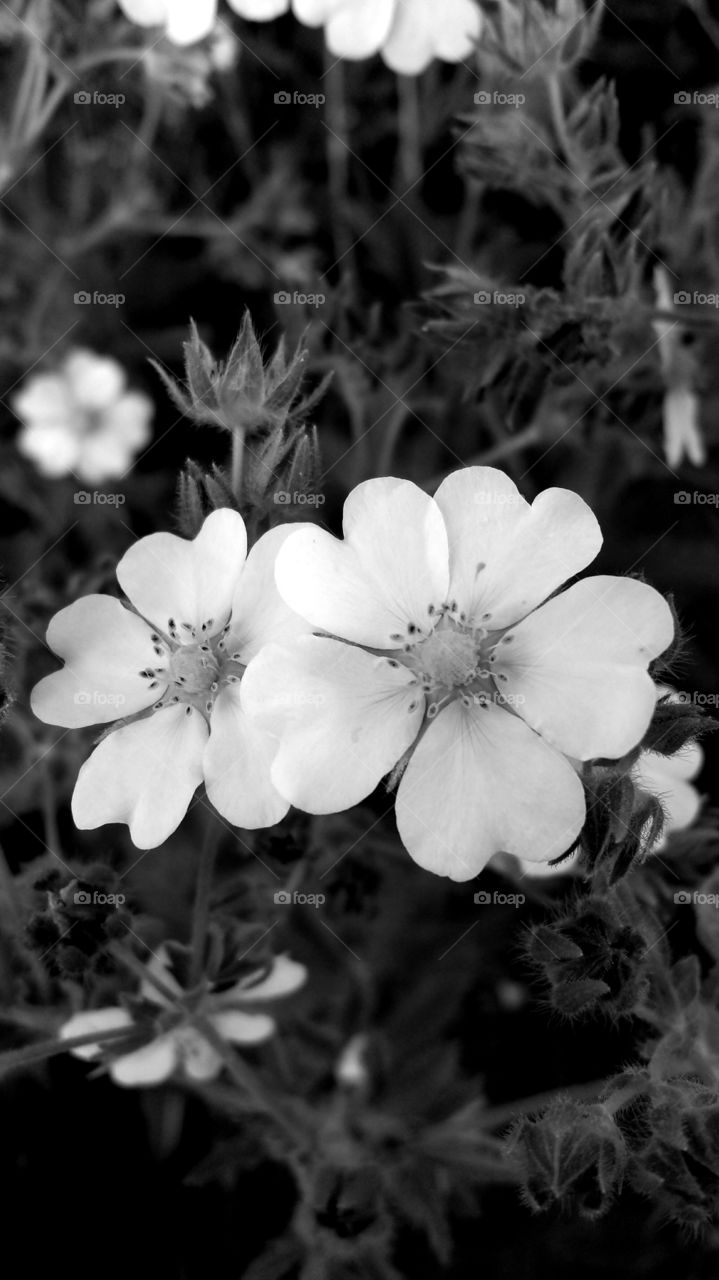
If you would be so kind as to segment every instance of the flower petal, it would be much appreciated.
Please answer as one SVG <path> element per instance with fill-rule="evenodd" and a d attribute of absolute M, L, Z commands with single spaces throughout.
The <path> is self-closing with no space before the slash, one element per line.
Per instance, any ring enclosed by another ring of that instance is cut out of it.
<path fill-rule="evenodd" d="M 266 1014 L 247 1013 L 233 1009 L 228 1009 L 211 1015 L 211 1020 L 218 1032 L 224 1039 L 239 1044 L 260 1042 L 270 1037 L 275 1031 L 275 1021 Z"/>
<path fill-rule="evenodd" d="M 602 546 L 602 535 L 595 515 L 579 495 L 564 489 L 549 489 L 540 494 L 530 507 L 510 478 L 492 467 L 474 467 L 453 473 L 440 486 L 434 497 L 444 516 L 449 539 L 451 576 L 450 596 L 469 617 L 479 623 L 484 615 L 491 614 L 490 629 L 500 629 L 519 621 L 569 579 L 593 561 Z"/>
<path fill-rule="evenodd" d="M 371 793 L 414 741 L 423 717 L 424 699 L 410 671 L 391 660 L 373 657 L 358 648 L 318 636 L 299 637 L 291 649 L 270 644 L 252 661 L 241 683 L 242 705 L 272 732 L 280 736 L 279 749 L 272 768 L 272 778 L 280 793 L 295 805 L 313 813 L 335 813 L 350 807 Z"/>
<path fill-rule="evenodd" d="M 215 1078 L 222 1069 L 223 1062 L 219 1051 L 193 1026 L 188 1026 L 176 1031 L 176 1038 L 183 1072 L 192 1080 L 207 1080 Z"/>
<path fill-rule="evenodd" d="M 111 406 L 122 394 L 126 381 L 125 374 L 119 363 L 111 357 L 102 357 L 89 350 L 75 350 L 68 355 L 63 365 L 63 372 L 73 397 L 80 409 L 91 412 L 100 412 Z"/>
<path fill-rule="evenodd" d="M 666 757 L 654 752 L 644 752 L 631 770 L 634 779 L 642 789 L 659 798 L 665 813 L 665 834 L 688 827 L 698 815 L 702 802 L 702 797 L 690 781 L 702 767 L 703 751 L 697 743 L 691 743 L 674 755 Z"/>
<path fill-rule="evenodd" d="M 441 711 L 420 741 L 409 762 L 397 793 L 396 812 L 399 835 L 415 862 L 429 870 L 462 882 L 477 875 L 493 855 L 504 852 L 539 860 L 549 860 L 567 851 L 581 831 L 585 817 L 584 791 L 572 765 L 538 738 L 517 716 L 493 703 L 483 708 L 467 708 L 457 700 Z"/>
<path fill-rule="evenodd" d="M 72 812 L 76 826 L 81 829 L 93 829 L 109 822 L 128 823 L 133 844 L 143 849 L 156 847 L 169 837 L 182 820 L 195 791 L 202 781 L 202 758 L 208 732 L 206 721 L 196 709 L 179 704 L 152 713 L 150 717 L 120 728 L 104 739 L 81 768 L 72 799 Z"/>
<path fill-rule="evenodd" d="M 274 573 L 278 553 L 289 537 L 301 530 L 313 530 L 313 525 L 302 523 L 279 526 L 269 531 L 252 547 L 240 575 L 232 606 L 231 629 L 227 637 L 222 643 L 226 653 L 240 652 L 242 663 L 246 665 L 260 650 L 264 644 L 274 641 L 288 643 L 297 635 L 309 632 L 312 626 L 288 606 L 277 590 Z"/>
<path fill-rule="evenodd" d="M 389 33 L 381 48 L 382 58 L 386 65 L 399 74 L 414 75 L 421 73 L 430 63 L 434 55 L 434 40 L 433 25 L 437 25 L 438 17 L 436 10 L 433 17 L 431 5 L 436 4 L 436 0 L 415 0 L 411 8 L 403 2 L 397 4 Z"/>
<path fill-rule="evenodd" d="M 167 1079 L 176 1068 L 180 1056 L 175 1032 L 170 1031 L 131 1053 L 119 1057 L 110 1064 L 110 1074 L 115 1083 L 128 1087 L 159 1084 Z"/>
<path fill-rule="evenodd" d="M 82 447 L 82 435 L 72 430 L 66 421 L 39 421 L 31 422 L 22 427 L 16 439 L 16 446 L 19 453 L 33 462 L 42 475 L 54 478 L 64 476 L 74 471 L 78 463 Z"/>
<path fill-rule="evenodd" d="M 353 0 L 328 17 L 325 34 L 328 48 L 335 56 L 356 60 L 368 57 L 377 52 L 385 41 L 390 31 L 396 0 Z"/>
<path fill-rule="evenodd" d="M 290 0 L 229 0 L 230 7 L 240 16 L 251 21 L 265 21 L 274 19 L 287 11 L 290 6 Z"/>
<path fill-rule="evenodd" d="M 73 1016 L 59 1028 L 60 1039 L 69 1039 L 89 1034 L 96 1034 L 100 1036 L 104 1033 L 126 1027 L 131 1029 L 134 1024 L 132 1018 L 126 1010 L 119 1007 L 104 1007 L 78 1013 Z M 70 1049 L 73 1056 L 85 1060 L 92 1060 L 103 1052 L 103 1044 L 90 1044 Z"/>
<path fill-rule="evenodd" d="M 634 579 L 598 575 L 581 581 L 551 600 L 511 630 L 496 648 L 492 667 L 499 680 L 504 677 L 503 690 L 524 719 L 550 743 L 569 755 L 583 760 L 601 757 L 619 759 L 640 741 L 653 715 L 656 693 L 646 669 L 649 661 L 664 651 L 673 640 L 674 624 L 668 604 L 656 590 Z"/>
<path fill-rule="evenodd" d="M 292 0 L 292 7 L 294 14 L 299 21 L 305 25 L 312 27 L 324 25 L 331 16 L 347 4 L 349 0 Z"/>
<path fill-rule="evenodd" d="M 252 976 L 243 980 L 226 993 L 227 998 L 237 999 L 243 1002 L 274 999 L 293 993 L 304 985 L 307 977 L 306 967 L 283 954 L 275 958 L 272 969 L 261 981 L 253 983 Z"/>
<path fill-rule="evenodd" d="M 142 26 L 148 26 L 163 25 L 166 21 L 169 0 L 119 0 L 120 7 L 130 21 Z"/>
<path fill-rule="evenodd" d="M 396 647 L 406 642 L 410 626 L 418 634 L 433 628 L 430 610 L 445 602 L 449 579 L 447 537 L 443 521 L 435 502 L 411 482 L 388 478 L 368 480 L 354 488 L 344 505 L 344 542 L 318 528 L 304 529 L 289 538 L 277 556 L 276 578 L 279 591 L 289 606 L 315 626 L 356 643 L 382 648 Z"/>
<path fill-rule="evenodd" d="M 149 668 L 156 670 L 162 662 L 154 651 L 151 630 L 146 623 L 128 610 L 115 598 L 98 594 L 84 597 L 58 612 L 50 621 L 46 637 L 49 647 L 67 663 L 64 668 L 42 679 L 31 692 L 31 706 L 34 714 L 44 722 L 72 728 L 104 723 L 145 710 L 160 698 L 166 686 L 160 675 L 158 687 L 151 689 L 149 679 L 140 677 L 140 672 Z"/>
<path fill-rule="evenodd" d="M 277 749 L 277 740 L 251 718 L 242 707 L 240 689 L 240 684 L 223 687 L 218 695 L 212 711 L 210 737 L 205 749 L 203 767 L 208 797 L 219 813 L 235 826 L 250 829 L 272 826 L 283 818 L 289 809 L 289 804 L 278 792 L 271 779 L 271 768 Z"/>
<path fill-rule="evenodd" d="M 216 0 L 167 0 L 167 25 L 166 32 L 169 39 L 177 45 L 187 45 L 197 42 L 210 34 L 215 21 L 217 5 Z"/>
<path fill-rule="evenodd" d="M 167 633 L 171 619 L 179 629 L 183 624 L 200 629 L 203 623 L 207 624 L 204 634 L 209 637 L 222 630 L 229 617 L 233 596 L 246 555 L 246 531 L 241 515 L 229 509 L 220 509 L 209 514 L 194 541 L 163 532 L 145 536 L 128 549 L 117 566 L 117 576 L 122 589 L 139 612 Z"/>

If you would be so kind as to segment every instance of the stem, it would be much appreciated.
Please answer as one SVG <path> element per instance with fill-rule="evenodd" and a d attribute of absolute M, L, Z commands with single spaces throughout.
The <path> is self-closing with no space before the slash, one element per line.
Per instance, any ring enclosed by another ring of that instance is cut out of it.
<path fill-rule="evenodd" d="M 334 232 L 335 267 L 349 258 L 346 267 L 350 277 L 354 276 L 354 262 L 352 233 L 346 217 L 349 204 L 349 167 L 351 154 L 349 144 L 349 127 L 345 91 L 345 70 L 343 61 L 335 59 L 327 50 L 325 54 L 326 69 L 324 77 L 327 89 L 325 108 L 326 138 L 326 156 L 331 217 L 328 221 Z"/>
<path fill-rule="evenodd" d="M 204 961 L 204 954 L 210 915 L 211 896 L 216 858 L 219 844 L 219 824 L 211 817 L 207 825 L 198 867 L 192 929 L 190 974 L 188 985 L 190 989 L 198 984 L 202 976 Z"/>
<path fill-rule="evenodd" d="M 407 189 L 417 187 L 422 175 L 422 134 L 420 105 L 417 76 L 397 75 L 398 110 L 398 162 L 399 174 Z"/>
<path fill-rule="evenodd" d="M 240 426 L 233 426 L 232 433 L 231 478 L 231 487 L 238 504 L 242 504 L 242 485 L 244 464 L 245 428 Z"/>

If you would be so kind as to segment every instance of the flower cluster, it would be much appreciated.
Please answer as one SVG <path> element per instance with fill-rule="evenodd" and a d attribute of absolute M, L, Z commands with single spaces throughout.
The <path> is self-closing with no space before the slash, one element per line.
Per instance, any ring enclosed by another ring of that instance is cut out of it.
<path fill-rule="evenodd" d="M 32 708 L 44 721 L 72 727 L 123 720 L 102 740 L 80 772 L 73 799 L 74 820 L 83 829 L 111 821 L 128 822 L 133 841 L 143 849 L 160 843 L 176 828 L 203 779 L 212 804 L 232 823 L 251 828 L 273 825 L 294 805 L 313 814 L 338 812 L 358 804 L 389 774 L 399 783 L 396 806 L 399 835 L 417 864 L 457 880 L 470 879 L 499 851 L 544 863 L 568 851 L 580 835 L 587 810 L 576 761 L 622 757 L 641 741 L 654 712 L 656 690 L 646 668 L 674 637 L 671 610 L 657 591 L 635 579 L 597 576 L 557 589 L 595 559 L 602 541 L 596 518 L 578 494 L 548 489 L 530 507 L 507 475 L 479 466 L 450 474 L 432 499 L 410 482 L 388 478 L 361 483 L 346 500 L 343 541 L 314 525 L 285 525 L 262 536 L 246 559 L 246 527 L 236 511 L 213 511 L 193 542 L 162 532 L 139 540 L 120 561 L 116 575 L 135 612 L 109 596 L 86 596 L 52 619 L 47 642 L 67 665 L 35 686 Z"/>
<path fill-rule="evenodd" d="M 229 0 L 230 7 L 241 17 L 254 21 L 270 20 L 292 9 L 296 17 L 307 26 L 324 28 L 329 51 L 338 58 L 361 59 L 380 53 L 388 66 L 399 73 L 419 74 L 435 57 L 450 62 L 459 62 L 469 57 L 480 35 L 482 24 L 481 12 L 475 0 L 447 0 L 441 5 L 432 0 L 350 0 Z M 216 18 L 218 0 L 119 0 L 121 8 L 130 20 L 142 26 L 164 26 L 169 39 L 178 44 L 190 44 L 210 34 Z"/>
<path fill-rule="evenodd" d="M 150 440 L 153 403 L 144 393 L 127 390 L 125 373 L 117 361 L 82 348 L 68 353 L 56 371 L 33 374 L 12 400 L 12 407 L 23 424 L 17 438 L 17 449 L 32 461 L 41 473 L 49 477 L 59 477 L 71 474 L 90 484 L 124 476 L 137 454 Z"/>

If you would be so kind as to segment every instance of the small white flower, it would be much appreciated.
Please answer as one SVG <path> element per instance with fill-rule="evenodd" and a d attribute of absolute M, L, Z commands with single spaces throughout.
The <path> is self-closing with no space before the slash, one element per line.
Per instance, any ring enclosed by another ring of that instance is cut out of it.
<path fill-rule="evenodd" d="M 449 475 L 432 500 L 411 482 L 390 478 L 366 481 L 351 492 L 344 509 L 344 542 L 313 526 L 291 535 L 277 557 L 276 580 L 284 600 L 325 635 L 300 636 L 291 648 L 268 644 L 245 677 L 242 701 L 250 713 L 282 737 L 271 771 L 277 789 L 298 807 L 314 813 L 338 812 L 363 800 L 389 771 L 406 763 L 395 804 L 400 835 L 411 856 L 424 867 L 461 881 L 475 876 L 493 854 L 501 851 L 545 861 L 561 855 L 576 840 L 585 820 L 584 790 L 569 759 L 620 758 L 640 741 L 650 721 L 656 695 L 646 667 L 673 639 L 673 621 L 668 605 L 654 589 L 633 579 L 603 576 L 584 579 L 555 596 L 556 589 L 595 559 L 603 540 L 595 517 L 579 495 L 558 488 L 543 492 L 530 508 L 506 474 L 477 466 Z"/>
<path fill-rule="evenodd" d="M 481 33 L 483 15 L 474 0 L 389 0 L 293 0 L 293 9 L 300 21 L 311 26 L 324 25 L 328 49 L 335 56 L 356 60 L 380 53 L 386 64 L 397 73 L 412 75 L 421 73 L 435 57 L 450 62 L 459 62 L 469 57 Z"/>
<path fill-rule="evenodd" d="M 306 980 L 306 968 L 286 956 L 275 957 L 269 975 L 259 971 L 247 976 L 228 989 L 218 992 L 209 989 L 189 999 L 170 971 L 168 954 L 163 947 L 147 967 L 165 990 L 167 996 L 148 978 L 143 981 L 139 995 L 149 1008 L 148 1015 L 140 1017 L 121 1007 L 106 1007 L 76 1014 L 60 1028 L 60 1038 L 65 1039 L 127 1028 L 129 1040 L 150 1033 L 146 1042 L 128 1052 L 117 1051 L 116 1045 L 89 1044 L 71 1049 L 73 1056 L 92 1062 L 110 1052 L 109 1072 L 115 1083 L 125 1086 L 147 1086 L 161 1083 L 177 1071 L 195 1082 L 216 1078 L 224 1064 L 219 1052 L 193 1023 L 193 1014 L 207 1020 L 222 1039 L 237 1045 L 255 1044 L 267 1040 L 277 1029 L 272 1017 L 253 1008 L 257 1003 L 277 999 L 297 991 Z"/>
<path fill-rule="evenodd" d="M 680 322 L 681 318 L 679 311 L 675 322 L 664 317 L 653 322 L 653 327 L 658 339 L 658 346 L 665 388 L 663 403 L 663 443 L 666 460 L 670 468 L 678 467 L 685 457 L 696 467 L 706 464 L 706 449 L 700 425 L 700 401 L 694 389 L 696 376 L 695 359 L 692 349 L 683 346 L 684 329 Z M 666 268 L 658 264 L 653 274 L 657 308 L 665 312 L 674 312 L 673 286 Z"/>
<path fill-rule="evenodd" d="M 73 820 L 82 830 L 113 822 L 127 822 L 133 842 L 142 849 L 163 843 L 181 821 L 196 789 L 204 779 L 211 802 L 230 823 L 253 829 L 279 822 L 289 807 L 271 784 L 269 768 L 276 743 L 244 713 L 241 694 L 242 674 L 266 641 L 304 632 L 309 627 L 283 604 L 273 584 L 273 564 L 278 549 L 296 526 L 286 525 L 264 534 L 246 558 L 246 530 L 240 514 L 225 508 L 209 515 L 194 541 L 164 532 L 141 538 L 124 554 L 117 567 L 118 582 L 136 612 L 132 612 L 111 596 L 90 594 L 60 611 L 50 622 L 46 641 L 66 666 L 37 683 L 30 698 L 33 710 L 42 721 L 71 728 L 131 719 L 101 741 L 80 771 L 72 799 Z"/>
<path fill-rule="evenodd" d="M 23 424 L 17 438 L 18 450 L 33 461 L 42 474 L 52 477 L 74 474 L 90 484 L 124 476 L 139 451 L 151 438 L 152 401 L 144 393 L 126 390 L 126 375 L 117 361 L 86 350 L 78 349 L 69 353 L 55 373 L 33 374 L 12 400 L 13 409 Z"/>
<path fill-rule="evenodd" d="M 162 26 L 169 40 L 180 45 L 191 44 L 204 38 L 210 34 L 215 24 L 217 13 L 217 0 L 119 0 L 120 6 L 129 20 L 143 27 Z M 229 0 L 230 7 L 243 18 L 254 21 L 269 21 L 287 11 L 289 7 L 289 0 Z"/>

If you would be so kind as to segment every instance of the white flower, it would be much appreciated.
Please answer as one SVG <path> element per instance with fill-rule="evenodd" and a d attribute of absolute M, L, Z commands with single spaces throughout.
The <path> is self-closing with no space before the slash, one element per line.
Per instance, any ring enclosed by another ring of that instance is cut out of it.
<path fill-rule="evenodd" d="M 677 319 L 672 321 L 665 317 L 652 322 L 657 335 L 660 359 L 665 387 L 663 403 L 663 442 L 665 455 L 669 468 L 675 468 L 681 464 L 685 456 L 695 466 L 703 466 L 706 462 L 706 449 L 700 426 L 700 401 L 694 389 L 696 374 L 694 352 L 683 344 L 684 330 L 677 312 Z M 664 312 L 674 312 L 673 285 L 666 268 L 658 264 L 653 272 L 657 307 Z"/>
<path fill-rule="evenodd" d="M 119 0 L 120 6 L 129 20 L 144 27 L 162 26 L 169 40 L 181 45 L 191 44 L 208 36 L 214 27 L 217 14 L 217 0 Z M 241 17 L 254 21 L 270 20 L 287 11 L 290 0 L 229 0 L 230 6 Z"/>
<path fill-rule="evenodd" d="M 332 55 L 358 60 L 380 53 L 386 64 L 398 73 L 419 74 L 435 57 L 450 62 L 459 62 L 470 56 L 482 30 L 482 14 L 476 0 L 391 0 L 291 0 L 238 0 L 229 0 L 231 8 L 243 18 L 254 21 L 270 20 L 292 9 L 299 21 L 310 27 L 324 26 L 327 45 Z M 217 0 L 118 0 L 129 20 L 143 26 L 163 26 L 169 39 L 178 44 L 189 44 L 206 37 L 212 30 L 217 15 Z"/>
<path fill-rule="evenodd" d="M 76 1014 L 60 1028 L 61 1039 L 126 1029 L 134 1047 L 129 1052 L 117 1052 L 116 1044 L 90 1044 L 72 1049 L 73 1056 L 92 1062 L 110 1051 L 109 1072 L 116 1084 L 127 1086 L 157 1085 L 178 1071 L 191 1080 L 204 1081 L 217 1077 L 223 1064 L 220 1053 L 193 1023 L 193 1014 L 199 1015 L 212 1025 L 218 1036 L 231 1043 L 243 1045 L 260 1043 L 274 1034 L 277 1026 L 271 1017 L 254 1009 L 256 1003 L 276 999 L 297 991 L 306 979 L 306 968 L 286 956 L 275 957 L 269 975 L 259 971 L 247 976 L 228 989 L 220 992 L 206 991 L 189 1000 L 170 970 L 167 952 L 163 948 L 147 967 L 167 993 L 163 993 L 151 978 L 143 979 L 139 995 L 151 1009 L 135 1016 L 123 1007 L 106 1007 Z M 135 1047 L 138 1036 L 144 1038 L 150 1035 L 140 1047 Z"/>
<path fill-rule="evenodd" d="M 74 474 L 88 483 L 100 483 L 107 479 L 124 476 L 138 452 L 151 438 L 152 400 L 142 393 L 126 390 L 126 374 L 115 359 L 100 356 L 88 350 L 77 349 L 68 354 L 56 372 L 33 374 L 12 401 L 13 408 L 23 424 L 17 438 L 18 451 L 32 460 L 42 474 L 52 477 Z"/>
<path fill-rule="evenodd" d="M 387 65 L 396 72 L 409 75 L 421 73 L 435 57 L 453 63 L 470 57 L 480 35 L 482 24 L 482 14 L 475 0 L 345 0 L 293 0 L 293 9 L 300 21 L 310 26 L 324 25 L 328 49 L 333 55 L 350 59 L 364 59 L 379 52 Z"/>
<path fill-rule="evenodd" d="M 659 798 L 665 815 L 665 822 L 661 836 L 647 852 L 658 853 L 666 844 L 671 833 L 688 828 L 695 821 L 703 800 L 692 782 L 703 766 L 704 754 L 698 743 L 691 741 L 670 757 L 651 751 L 643 752 L 630 771 L 635 782 L 642 791 Z M 521 873 L 534 878 L 555 876 L 576 871 L 580 856 L 577 851 L 557 866 L 520 859 Z M 656 692 L 657 699 L 672 694 L 672 700 L 678 700 L 678 695 L 666 686 L 658 686 Z"/>
<path fill-rule="evenodd" d="M 602 541 L 596 518 L 578 495 L 558 488 L 543 492 L 530 508 L 508 476 L 492 468 L 474 467 L 449 475 L 432 500 L 411 482 L 390 478 L 366 481 L 351 492 L 344 509 L 344 542 L 313 526 L 289 536 L 277 559 L 276 580 L 283 599 L 325 635 L 300 636 L 291 647 L 268 645 L 245 676 L 242 700 L 248 711 L 282 737 L 271 771 L 277 789 L 298 807 L 316 813 L 338 812 L 360 802 L 398 762 L 407 762 L 396 800 L 397 825 L 405 846 L 420 865 L 458 880 L 471 879 L 499 850 L 543 861 L 559 856 L 573 844 L 585 821 L 583 785 L 568 759 L 620 758 L 642 738 L 654 710 L 654 687 L 646 666 L 672 642 L 673 622 L 668 605 L 654 589 L 633 579 L 603 576 L 585 579 L 549 599 L 559 586 L 595 559 Z"/>
<path fill-rule="evenodd" d="M 210 800 L 230 823 L 253 829 L 279 822 L 289 807 L 271 784 L 269 768 L 275 745 L 269 735 L 245 715 L 241 697 L 241 676 L 264 642 L 309 630 L 279 599 L 272 577 L 275 554 L 294 526 L 276 527 L 258 541 L 246 559 L 246 530 L 240 514 L 225 508 L 209 515 L 194 541 L 161 532 L 140 539 L 124 554 L 117 567 L 118 582 L 137 613 L 107 595 L 87 595 L 59 612 L 50 622 L 46 642 L 67 664 L 35 685 L 31 698 L 33 711 L 43 721 L 73 728 L 135 717 L 102 739 L 80 771 L 72 800 L 73 817 L 79 829 L 95 828 L 107 822 L 126 822 L 135 845 L 149 849 L 165 841 L 182 819 L 196 789 L 204 779 Z"/>

